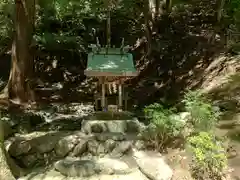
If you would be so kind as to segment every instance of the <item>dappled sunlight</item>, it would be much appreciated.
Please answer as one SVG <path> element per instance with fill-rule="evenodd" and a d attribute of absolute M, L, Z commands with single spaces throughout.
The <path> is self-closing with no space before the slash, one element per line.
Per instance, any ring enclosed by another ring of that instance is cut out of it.
<path fill-rule="evenodd" d="M 103 69 L 115 69 L 120 67 L 116 64 L 117 63 L 113 61 L 109 61 L 104 64 L 100 65 L 100 67 L 98 68 Z"/>

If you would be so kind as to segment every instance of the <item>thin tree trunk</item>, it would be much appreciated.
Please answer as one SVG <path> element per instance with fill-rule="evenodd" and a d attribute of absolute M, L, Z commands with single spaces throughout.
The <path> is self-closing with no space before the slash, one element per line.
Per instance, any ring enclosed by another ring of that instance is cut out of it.
<path fill-rule="evenodd" d="M 145 25 L 145 30 L 148 43 L 147 44 L 147 53 L 146 57 L 149 57 L 151 53 L 152 47 L 152 28 L 150 23 L 153 22 L 152 19 L 152 13 L 150 9 L 150 3 L 148 0 L 143 2 L 143 10 Z"/>
<path fill-rule="evenodd" d="M 151 56 L 152 50 L 152 35 L 157 29 L 156 24 L 158 17 L 162 14 L 160 13 L 164 11 L 160 9 L 161 7 L 161 5 L 160 0 L 144 0 L 143 2 L 142 0 L 143 7 L 143 11 L 145 23 L 145 30 L 148 43 L 147 44 L 147 53 L 146 57 L 147 57 Z M 172 5 L 172 0 L 165 0 L 166 11 L 169 13 L 170 11 L 171 13 Z"/>
<path fill-rule="evenodd" d="M 34 68 L 33 63 L 33 58 L 30 51 L 30 47 L 32 42 L 33 29 L 34 25 L 35 5 L 35 0 L 15 0 L 15 29 L 13 41 L 12 46 L 12 65 L 8 83 L 7 87 L 8 91 L 8 97 L 12 100 L 19 104 L 23 103 L 27 103 L 30 101 L 34 101 L 34 92 L 31 86 L 31 81 L 33 73 Z"/>
<path fill-rule="evenodd" d="M 154 21 L 158 21 L 157 20 L 160 14 L 160 0 L 155 0 L 155 10 Z"/>
<path fill-rule="evenodd" d="M 218 4 L 217 15 L 217 21 L 219 24 L 222 18 L 223 10 L 225 4 L 225 0 L 218 0 Z"/>
<path fill-rule="evenodd" d="M 168 13 L 171 12 L 172 8 L 172 0 L 166 0 L 166 9 Z"/>

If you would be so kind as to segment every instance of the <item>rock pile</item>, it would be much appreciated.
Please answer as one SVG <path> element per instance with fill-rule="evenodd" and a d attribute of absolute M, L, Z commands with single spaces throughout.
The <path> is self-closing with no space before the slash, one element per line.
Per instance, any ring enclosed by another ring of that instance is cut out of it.
<path fill-rule="evenodd" d="M 82 129 L 78 131 L 70 132 L 60 132 L 36 133 L 28 134 L 28 136 L 20 136 L 11 138 L 6 141 L 6 148 L 10 155 L 16 159 L 18 163 L 21 167 L 28 168 L 36 167 L 40 166 L 45 165 L 57 159 L 63 158 L 67 156 L 76 157 L 80 157 L 85 156 L 89 157 L 96 156 L 104 156 L 108 154 L 115 157 L 120 157 L 126 153 L 130 149 L 132 145 L 136 145 L 139 149 L 143 143 L 141 143 L 141 138 L 140 133 L 142 126 L 142 124 L 135 120 L 128 120 L 124 121 L 120 120 L 108 121 L 102 121 L 86 120 L 82 122 Z"/>
<path fill-rule="evenodd" d="M 6 149 L 9 153 L 16 161 L 20 167 L 29 169 L 45 167 L 44 170 L 30 173 L 28 176 L 20 178 L 20 180 L 30 179 L 35 180 L 39 179 L 44 180 L 50 179 L 61 180 L 65 179 L 72 180 L 100 180 L 130 180 L 134 179 L 145 180 L 151 179 L 156 180 L 170 180 L 173 173 L 160 154 L 152 153 L 155 155 L 151 156 L 140 150 L 144 149 L 144 141 L 142 140 L 141 133 L 146 127 L 136 119 L 129 120 L 84 120 L 81 122 L 81 129 L 70 132 L 61 131 L 55 132 L 37 132 L 26 135 L 16 136 L 7 140 L 5 144 Z M 155 168 L 149 168 L 150 166 Z"/>

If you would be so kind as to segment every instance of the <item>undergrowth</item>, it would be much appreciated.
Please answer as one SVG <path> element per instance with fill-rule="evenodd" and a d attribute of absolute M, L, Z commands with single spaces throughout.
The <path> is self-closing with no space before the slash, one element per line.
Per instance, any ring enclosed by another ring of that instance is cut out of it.
<path fill-rule="evenodd" d="M 179 113 L 174 109 L 170 109 L 164 108 L 161 104 L 155 103 L 144 108 L 145 115 L 150 119 L 150 123 L 145 132 L 144 137 L 146 141 L 159 151 L 163 151 L 173 144 L 175 140 L 183 138 L 184 145 L 188 151 L 192 156 L 191 170 L 194 178 L 199 180 L 204 179 L 220 179 L 223 177 L 223 173 L 222 173 L 227 165 L 227 159 L 225 150 L 223 146 L 223 141 L 214 135 L 214 131 L 220 115 L 221 114 L 218 108 L 213 106 L 203 95 L 200 91 L 190 91 L 185 94 L 183 101 L 185 112 Z M 183 133 L 187 131 L 187 134 Z"/>
<path fill-rule="evenodd" d="M 221 180 L 224 174 L 223 175 L 223 170 L 226 168 L 227 164 L 227 158 L 225 150 L 221 141 L 218 139 L 212 134 L 208 132 L 203 131 L 196 135 L 192 136 L 187 139 L 187 146 L 192 155 L 192 160 L 191 168 L 193 176 L 194 177 L 199 180 Z"/>
<path fill-rule="evenodd" d="M 151 145 L 156 149 L 161 150 L 163 151 L 165 147 L 171 143 L 177 138 L 179 137 L 183 128 L 184 124 L 183 122 L 179 121 L 175 121 L 172 116 L 173 112 L 174 114 L 174 109 L 165 109 L 162 105 L 155 103 L 145 108 L 145 114 L 147 115 L 151 122 L 147 129 L 146 128 L 144 136 L 149 143 Z"/>

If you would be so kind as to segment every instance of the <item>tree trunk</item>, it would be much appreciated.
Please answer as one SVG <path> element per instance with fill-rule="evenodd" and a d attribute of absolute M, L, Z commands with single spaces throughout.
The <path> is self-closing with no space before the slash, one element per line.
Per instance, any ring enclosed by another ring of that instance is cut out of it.
<path fill-rule="evenodd" d="M 15 29 L 13 41 L 12 46 L 12 64 L 8 83 L 7 88 L 8 92 L 8 98 L 14 101 L 19 104 L 23 103 L 27 103 L 35 100 L 33 88 L 31 86 L 31 81 L 34 69 L 33 62 L 33 56 L 31 55 L 30 48 L 32 42 L 33 30 L 34 26 L 35 8 L 35 0 L 15 0 Z"/>
<path fill-rule="evenodd" d="M 172 8 L 172 0 L 166 0 L 166 10 L 168 13 L 171 12 Z"/>
<path fill-rule="evenodd" d="M 155 0 L 155 12 L 154 19 L 156 22 L 160 14 L 160 0 Z"/>

